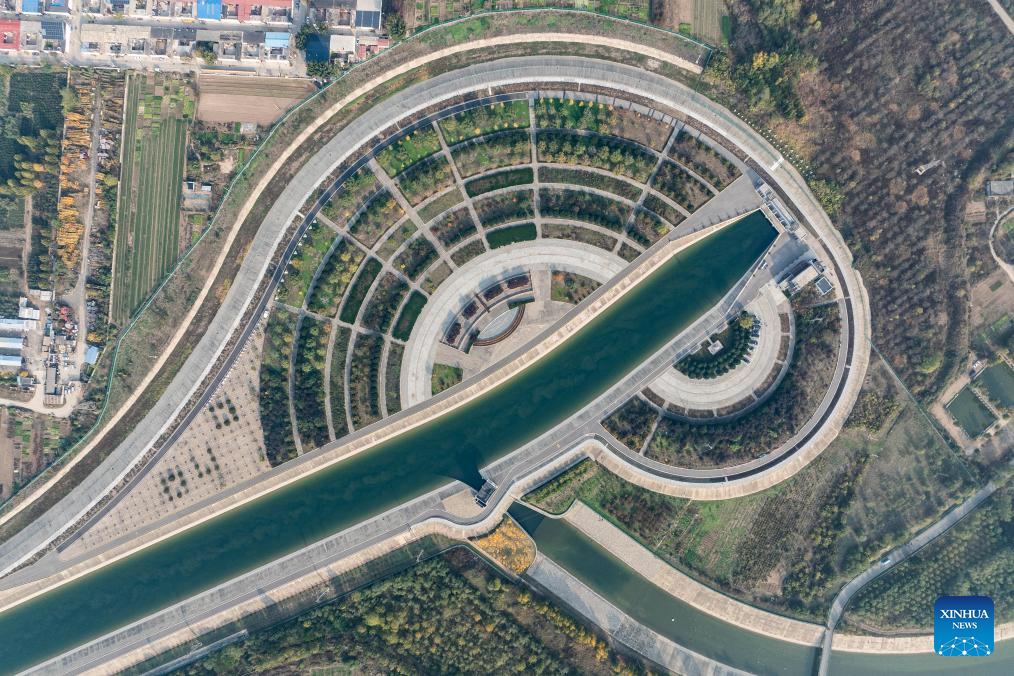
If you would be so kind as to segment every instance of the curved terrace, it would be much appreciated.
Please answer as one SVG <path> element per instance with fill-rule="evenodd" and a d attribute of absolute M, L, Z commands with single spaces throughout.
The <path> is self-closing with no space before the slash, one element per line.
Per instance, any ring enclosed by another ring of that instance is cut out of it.
<path fill-rule="evenodd" d="M 364 157 L 336 149 L 370 127 L 351 125 L 306 165 L 312 186 L 330 171 L 335 178 L 307 198 L 305 180 L 267 218 L 300 225 L 255 313 L 268 311 L 267 336 L 288 325 L 296 348 L 273 355 L 289 386 L 271 415 L 283 423 L 275 439 L 291 434 L 291 447 L 271 447 L 278 461 L 296 458 L 265 476 L 279 486 L 298 480 L 292 489 L 276 490 L 207 524 L 126 557 L 121 562 L 0 614 L 6 635 L 47 630 L 46 622 L 59 624 L 68 646 L 92 638 L 97 624 L 74 628 L 65 613 L 100 618 L 111 629 L 271 560 L 411 500 L 420 499 L 455 479 L 478 487 L 482 467 L 498 468 L 515 449 L 531 446 L 598 399 L 649 358 L 661 356 L 677 336 L 713 307 L 726 315 L 742 291 L 759 282 L 757 261 L 774 239 L 760 212 L 727 226 L 754 188 L 745 178 L 737 180 L 721 158 L 741 167 L 673 116 L 650 117 L 669 131 L 661 148 L 623 137 L 620 123 L 604 132 L 570 128 L 573 110 L 614 112 L 624 99 L 591 102 L 556 91 L 545 96 L 514 92 L 422 115 Z M 527 357 L 512 354 L 478 379 L 404 412 L 396 377 L 431 304 L 445 281 L 474 261 L 522 246 L 495 236 L 504 229 L 531 223 L 539 242 L 572 240 L 633 262 L 624 272 L 644 280 L 632 286 L 626 278 L 605 286 L 555 325 L 560 347 L 536 349 L 539 363 L 499 382 L 494 376 Z M 760 478 L 748 491 L 785 476 L 821 450 L 817 436 L 839 424 L 865 368 L 865 314 L 862 293 L 820 211 L 790 168 L 769 161 L 771 150 L 724 119 L 708 119 L 713 128 L 729 135 L 751 164 L 787 180 L 778 183 L 821 236 L 840 283 L 847 327 L 835 384 L 802 441 L 754 466 L 702 476 L 649 466 L 647 482 L 691 483 L 694 493 L 723 482 L 717 495 Z M 636 99 L 661 91 L 649 74 L 583 60 L 547 65 L 536 58 L 476 67 L 466 89 L 448 77 L 406 91 L 404 101 L 459 96 L 482 81 L 484 89 L 520 81 L 599 81 Z M 461 123 L 451 145 L 449 121 L 493 104 L 516 114 L 508 131 Z M 502 153 L 511 163 L 469 173 L 482 158 L 468 156 L 484 137 L 510 140 Z M 300 353 L 326 355 L 313 382 L 327 383 L 305 401 L 293 396 L 308 371 L 298 368 Z M 106 591 L 121 594 L 126 581 L 153 569 L 173 585 L 130 586 L 131 601 L 112 608 Z M 560 162 L 565 145 L 615 137 L 621 141 L 586 146 L 578 161 Z M 641 476 L 646 462 L 615 449 L 608 455 Z M 700 114 L 681 91 L 664 102 L 668 110 Z M 199 506 L 205 516 L 252 499 L 252 495 Z M 31 586 L 43 581 L 30 569 L 6 582 Z M 302 525 L 294 529 L 266 514 L 291 516 Z M 516 476 L 510 474 L 494 498 L 499 503 Z M 717 163 L 685 139 L 717 151 Z M 454 407 L 430 423 L 427 411 Z M 353 373 L 367 373 L 366 386 L 354 384 Z M 615 305 L 593 319 L 608 297 Z M 533 393 L 537 400 L 515 399 L 519 391 Z M 160 534 L 173 532 L 173 523 L 158 524 Z M 119 544 L 119 556 L 131 551 L 126 539 Z M 300 480 L 308 468 L 329 466 Z M 40 653 L 20 657 L 34 661 L 48 656 Z M 242 345 L 256 324 L 244 328 Z M 323 426 L 313 410 L 326 412 Z M 527 420 L 519 438 L 517 419 Z M 475 418 L 490 422 L 476 430 Z"/>

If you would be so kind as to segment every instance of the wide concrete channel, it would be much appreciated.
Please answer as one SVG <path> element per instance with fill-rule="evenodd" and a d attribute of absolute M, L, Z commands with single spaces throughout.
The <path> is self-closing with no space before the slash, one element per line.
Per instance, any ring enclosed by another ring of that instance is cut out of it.
<path fill-rule="evenodd" d="M 142 551 L 0 614 L 0 637 L 25 649 L 0 655 L 0 670 L 18 670 L 151 613 L 383 512 L 403 502 L 416 499 L 455 479 L 479 487 L 479 469 L 559 425 L 660 349 L 723 297 L 774 241 L 775 229 L 756 211 L 677 254 L 547 356 L 506 383 L 427 424 L 421 426 Z"/>
<path fill-rule="evenodd" d="M 316 522 L 320 517 L 317 505 L 300 507 L 291 515 L 300 523 L 293 534 L 271 532 L 278 538 L 267 537 L 259 528 L 274 528 L 268 521 L 274 520 L 271 510 L 252 516 L 253 521 L 246 524 L 256 526 L 250 534 L 260 556 L 253 558 L 241 556 L 242 546 L 232 535 L 244 527 L 232 519 L 241 519 L 245 508 L 226 515 L 195 530 L 198 535 L 206 536 L 209 529 L 227 536 L 215 545 L 223 551 L 226 558 L 243 559 L 242 566 L 216 573 L 207 570 L 212 564 L 205 548 L 197 547 L 190 553 L 180 549 L 181 539 L 175 538 L 107 568 L 38 599 L 39 604 L 44 602 L 53 611 L 69 607 L 77 607 L 73 600 L 86 602 L 92 600 L 111 605 L 113 599 L 94 587 L 86 599 L 79 596 L 79 585 L 93 578 L 105 583 L 120 582 L 125 571 L 151 583 L 152 567 L 159 562 L 145 557 L 152 556 L 184 568 L 176 568 L 183 576 L 170 599 L 146 602 L 140 597 L 124 596 L 121 587 L 107 587 L 110 592 L 115 591 L 116 604 L 121 609 L 118 619 L 110 618 L 111 622 L 106 628 L 114 628 L 174 601 L 207 588 L 284 552 L 292 550 L 356 523 L 360 516 L 378 513 L 393 507 L 413 495 L 419 496 L 423 493 L 406 492 L 391 498 L 383 488 L 390 484 L 388 471 L 399 469 L 388 467 L 388 463 L 375 464 L 368 458 L 373 452 L 343 461 L 338 467 L 350 473 L 351 482 L 340 498 L 343 511 L 355 502 L 355 511 L 342 515 L 340 519 L 325 526 Z M 515 63 L 497 68 L 495 63 L 473 68 L 481 73 L 449 83 L 445 89 L 433 88 L 450 96 L 477 88 L 478 81 L 482 82 L 482 88 L 519 81 L 570 81 L 596 83 L 604 82 L 621 89 L 638 86 L 649 92 L 653 83 L 628 80 L 633 74 L 657 81 L 660 77 L 614 64 L 559 57 L 533 57 L 529 59 L 507 60 Z M 512 451 L 525 443 L 518 439 L 499 445 L 489 442 L 490 436 L 464 448 L 453 448 L 441 458 L 442 464 L 431 468 L 425 480 L 418 477 L 420 489 L 432 490 L 455 478 L 476 482 L 478 469 L 498 456 Z M 14 615 L 38 607 L 34 601 L 0 615 L 0 636 L 13 639 L 27 629 L 42 631 L 49 621 L 38 624 L 26 616 L 11 622 Z M 594 350 L 587 359 L 605 359 L 594 365 L 593 370 L 602 373 L 609 383 L 617 381 L 640 361 L 618 358 L 610 364 L 608 351 Z M 67 636 L 64 649 L 97 634 L 96 615 L 92 614 L 86 632 L 74 636 L 69 630 L 67 615 L 63 615 L 58 634 Z M 641 361 L 679 332 L 680 326 L 674 324 L 661 335 L 653 336 L 652 349 L 638 354 Z M 20 666 L 26 666 L 58 651 L 56 646 L 47 646 L 47 650 L 20 657 Z M 546 407 L 544 401 L 540 401 L 539 406 L 517 409 L 518 419 L 537 419 Z M 292 499 L 292 489 L 284 489 L 264 499 L 264 505 L 274 500 Z M 405 435 L 404 443 L 411 443 L 415 449 L 427 440 L 414 432 Z M 474 402 L 447 416 L 474 414 L 474 408 L 481 402 Z M 537 377 L 538 373 L 553 366 L 547 363 L 527 374 L 522 374 L 521 378 Z M 552 383 L 541 391 L 566 393 L 567 387 L 553 387 Z M 549 423 L 544 421 L 542 426 L 535 424 L 529 432 L 536 433 L 546 430 Z M 329 477 L 316 475 L 308 478 L 308 482 L 326 482 Z M 865 329 L 865 315 L 856 318 L 860 332 Z M 31 637 L 23 636 L 22 642 L 17 645 L 32 645 Z M 12 664 L 3 664 L 6 654 L 4 650 L 0 660 L 0 670 Z M 441 419 L 441 435 L 446 436 L 445 420 Z M 484 69 L 491 69 L 492 76 L 479 76 Z M 714 303 L 720 294 L 707 297 Z M 147 590 L 136 590 L 141 594 L 154 588 L 150 584 Z M 683 317 L 687 324 L 693 318 Z M 563 385 L 574 381 L 562 380 Z M 496 418 L 511 417 L 498 414 Z M 735 278 L 726 281 L 730 286 Z M 202 577 L 199 582 L 191 577 Z M 863 292 L 852 289 L 853 294 Z M 500 427 L 497 433 L 505 433 Z M 493 429 L 484 432 L 491 435 Z M 318 474 L 326 475 L 330 470 Z"/>

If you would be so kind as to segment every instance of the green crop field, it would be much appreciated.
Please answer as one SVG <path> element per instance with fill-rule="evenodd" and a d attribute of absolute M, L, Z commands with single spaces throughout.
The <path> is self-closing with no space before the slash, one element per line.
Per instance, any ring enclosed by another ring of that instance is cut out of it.
<path fill-rule="evenodd" d="M 175 78 L 161 78 L 148 75 L 131 76 L 128 80 L 126 109 L 122 147 L 122 163 L 118 204 L 118 224 L 115 243 L 112 298 L 110 313 L 110 321 L 122 326 L 174 264 L 180 252 L 180 197 L 185 161 L 187 136 L 192 117 L 193 106 L 185 85 Z"/>
<path fill-rule="evenodd" d="M 967 385 L 944 407 L 970 438 L 975 439 L 995 422 L 995 418 L 989 410 L 975 395 Z"/>

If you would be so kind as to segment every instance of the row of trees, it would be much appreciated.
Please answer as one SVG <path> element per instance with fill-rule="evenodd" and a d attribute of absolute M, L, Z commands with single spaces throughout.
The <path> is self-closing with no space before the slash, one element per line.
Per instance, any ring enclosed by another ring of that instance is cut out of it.
<path fill-rule="evenodd" d="M 481 222 L 486 228 L 506 222 L 531 218 L 534 214 L 533 205 L 533 194 L 531 190 L 521 190 L 479 199 L 474 204 L 475 210 Z"/>
<path fill-rule="evenodd" d="M 681 163 L 690 168 L 711 183 L 716 189 L 721 190 L 738 176 L 739 172 L 735 165 L 712 148 L 701 141 L 682 132 L 671 147 L 670 154 Z"/>
<path fill-rule="evenodd" d="M 329 202 L 323 206 L 320 213 L 340 226 L 344 226 L 367 201 L 380 185 L 379 181 L 368 167 L 362 167 L 345 181 L 335 193 Z"/>
<path fill-rule="evenodd" d="M 327 350 L 331 328 L 330 324 L 305 316 L 301 320 L 294 364 L 292 397 L 299 437 L 305 451 L 321 446 L 329 441 L 325 407 L 325 373 Z"/>
<path fill-rule="evenodd" d="M 363 313 L 362 324 L 367 328 L 383 333 L 388 331 L 402 301 L 408 290 L 408 284 L 402 279 L 390 273 L 385 273 L 374 290 Z"/>
<path fill-rule="evenodd" d="M 59 181 L 58 229 L 56 236 L 57 254 L 65 271 L 72 274 L 80 260 L 80 243 L 85 230 L 80 211 L 88 207 L 88 194 L 81 182 L 82 177 L 87 177 L 92 136 L 91 131 L 94 104 L 93 89 L 97 83 L 94 79 L 76 74 L 62 93 L 62 105 L 65 116 L 64 135 L 62 142 Z M 69 285 L 73 280 L 66 280 Z"/>
<path fill-rule="evenodd" d="M 445 247 L 449 248 L 464 239 L 476 233 L 476 227 L 467 208 L 461 208 L 444 216 L 441 220 L 431 226 L 431 231 L 441 242 Z"/>
<path fill-rule="evenodd" d="M 404 211 L 393 196 L 385 189 L 375 194 L 350 227 L 351 234 L 364 245 L 370 247 L 378 241 L 382 235 L 404 216 Z"/>
<path fill-rule="evenodd" d="M 349 380 L 349 409 L 353 426 L 358 429 L 380 419 L 381 415 L 379 381 L 384 341 L 383 336 L 361 333 L 356 336 L 351 360 Z"/>
<path fill-rule="evenodd" d="M 542 188 L 539 193 L 540 205 L 540 212 L 543 216 L 564 219 L 574 219 L 598 225 L 617 232 L 622 232 L 625 228 L 631 209 L 621 202 L 596 194 L 575 190 Z"/>
<path fill-rule="evenodd" d="M 529 132 L 525 131 L 511 131 L 498 133 L 468 142 L 456 147 L 452 152 L 456 166 L 463 178 L 501 167 L 530 163 L 531 157 Z"/>
<path fill-rule="evenodd" d="M 18 199 L 32 198 L 32 232 L 26 278 L 28 285 L 33 288 L 52 289 L 56 267 L 56 236 L 59 230 L 57 194 L 60 170 L 61 140 L 63 117 L 60 94 L 66 83 L 66 74 L 43 71 L 5 70 L 0 76 L 0 89 L 4 89 L 6 106 L 0 107 L 0 201 L 8 208 L 15 206 Z"/>
<path fill-rule="evenodd" d="M 467 110 L 445 119 L 439 123 L 448 144 L 454 144 L 481 135 L 497 131 L 526 128 L 529 126 L 528 102 L 522 100 L 489 105 Z"/>
<path fill-rule="evenodd" d="M 696 179 L 673 162 L 664 161 L 659 169 L 651 186 L 692 213 L 712 197 L 712 193 Z"/>
<path fill-rule="evenodd" d="M 329 316 L 335 316 L 342 298 L 364 257 L 363 252 L 348 240 L 343 237 L 327 259 L 320 270 L 315 284 L 311 290 L 306 305 L 311 311 Z"/>
<path fill-rule="evenodd" d="M 617 138 L 560 131 L 539 131 L 537 139 L 539 161 L 592 166 L 614 173 L 629 177 L 642 182 L 646 181 L 656 162 L 655 155 L 637 145 Z"/>
<path fill-rule="evenodd" d="M 289 412 L 289 370 L 294 338 L 295 317 L 284 310 L 277 309 L 272 312 L 266 326 L 259 380 L 259 403 L 261 426 L 263 431 L 266 456 L 272 467 L 297 456 Z"/>
<path fill-rule="evenodd" d="M 419 204 L 431 195 L 442 190 L 452 184 L 454 180 L 449 164 L 443 156 L 437 156 L 416 164 L 402 173 L 398 180 L 399 186 L 406 199 L 414 206 Z"/>

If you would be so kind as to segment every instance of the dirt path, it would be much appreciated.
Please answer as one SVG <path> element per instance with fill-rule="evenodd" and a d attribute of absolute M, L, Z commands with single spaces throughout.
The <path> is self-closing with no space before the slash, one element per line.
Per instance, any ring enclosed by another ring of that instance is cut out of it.
<path fill-rule="evenodd" d="M 1011 281 L 1014 282 L 1014 266 L 1006 262 L 997 252 L 994 243 L 995 234 L 998 227 L 1008 215 L 1014 212 L 1014 207 L 1011 207 L 998 215 L 990 231 L 988 240 L 991 254 L 1001 269 L 1003 269 Z"/>
<path fill-rule="evenodd" d="M 95 99 L 93 110 L 91 141 L 89 152 L 89 172 L 87 186 L 90 194 L 88 208 L 83 217 L 83 233 L 82 237 L 79 274 L 76 283 L 65 299 L 72 308 L 80 328 L 76 348 L 75 360 L 79 370 L 83 368 L 87 346 L 86 339 L 88 331 L 87 318 L 87 297 L 86 284 L 88 275 L 90 235 L 93 223 L 96 204 L 96 179 L 101 128 L 101 110 L 102 102 L 97 86 L 94 90 Z"/>
<path fill-rule="evenodd" d="M 25 234 L 24 238 L 22 254 L 22 291 L 26 296 L 29 288 L 28 281 L 28 261 L 31 253 L 32 239 L 32 218 L 33 208 L 31 195 L 24 197 L 24 213 L 23 218 Z"/>

